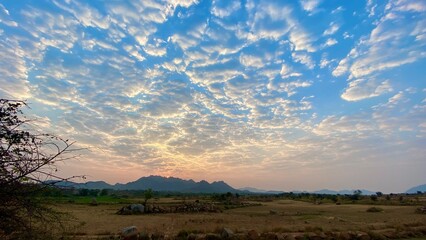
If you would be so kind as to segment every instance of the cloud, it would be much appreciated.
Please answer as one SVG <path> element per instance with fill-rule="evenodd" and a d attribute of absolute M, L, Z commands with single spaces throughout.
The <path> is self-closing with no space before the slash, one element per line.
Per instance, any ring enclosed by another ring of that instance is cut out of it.
<path fill-rule="evenodd" d="M 264 66 L 263 58 L 251 55 L 243 54 L 240 55 L 240 60 L 241 64 L 247 67 L 251 67 L 260 68 Z"/>
<path fill-rule="evenodd" d="M 425 32 L 416 30 L 420 24 L 423 24 L 423 20 L 417 21 L 413 21 L 408 18 L 407 11 L 418 11 L 424 4 L 419 1 L 410 2 L 404 1 L 400 1 L 395 6 L 391 5 L 385 15 L 378 21 L 377 25 L 371 32 L 368 39 L 359 42 L 358 46 L 352 49 L 350 54 L 346 58 L 342 59 L 333 72 L 333 75 L 338 76 L 349 73 L 351 78 L 360 78 L 382 71 L 395 68 L 407 64 L 415 62 L 422 58 L 426 57 L 426 52 L 421 50 L 425 45 L 422 41 L 412 40 L 415 39 L 421 39 Z M 415 7 L 411 4 L 416 2 Z M 388 49 L 393 49 L 393 51 L 388 51 Z"/>
<path fill-rule="evenodd" d="M 297 62 L 298 62 L 305 65 L 307 68 L 312 69 L 315 67 L 315 63 L 312 59 L 307 53 L 299 52 L 294 52 L 292 53 L 292 57 L 296 63 Z"/>
<path fill-rule="evenodd" d="M 240 9 L 241 7 L 241 5 L 239 1 L 232 1 L 228 2 L 220 1 L 213 0 L 212 3 L 212 11 L 211 9 L 212 14 L 218 17 L 223 18 L 230 16 L 234 12 Z"/>
<path fill-rule="evenodd" d="M 325 36 L 332 35 L 336 33 L 339 29 L 340 28 L 339 24 L 333 22 L 331 23 L 330 24 L 329 28 L 324 31 L 323 34 Z"/>
<path fill-rule="evenodd" d="M 356 79 L 358 80 L 350 81 L 349 85 L 341 96 L 343 100 L 350 101 L 357 101 L 369 98 L 376 97 L 389 92 L 393 90 L 388 80 L 382 82 L 372 79 L 367 80 L 365 79 Z"/>
<path fill-rule="evenodd" d="M 287 16 L 291 13 L 292 10 L 286 6 L 283 6 L 273 2 L 263 1 L 257 5 L 255 11 L 250 14 L 249 24 L 250 30 L 250 34 L 248 35 L 248 39 L 254 41 L 264 38 L 277 40 L 287 33 L 290 29 L 291 25 L 286 20 Z"/>
<path fill-rule="evenodd" d="M 104 16 L 97 10 L 87 4 L 81 3 L 75 1 L 71 2 L 60 3 L 59 1 L 54 1 L 54 4 L 58 7 L 72 14 L 83 26 L 88 27 L 93 27 L 98 28 L 105 29 L 109 28 L 110 24 L 110 19 L 108 16 Z"/>
<path fill-rule="evenodd" d="M 310 12 L 314 12 L 319 5 L 320 5 L 321 1 L 322 0 L 300 0 L 300 4 L 301 4 L 303 9 L 306 11 Z"/>
<path fill-rule="evenodd" d="M 49 47 L 53 47 L 59 49 L 64 52 L 68 52 L 80 38 L 76 33 L 76 29 L 78 25 L 77 21 L 62 14 L 45 11 L 31 7 L 22 10 L 22 15 L 26 21 L 22 23 L 21 28 L 29 33 L 33 38 L 38 39 L 40 43 L 36 51 L 42 52 Z"/>
<path fill-rule="evenodd" d="M 296 72 L 294 72 L 292 68 L 286 64 L 284 62 L 281 66 L 280 74 L 282 78 L 297 77 L 303 76 L 301 75 L 303 74 Z"/>
<path fill-rule="evenodd" d="M 30 85 L 28 81 L 28 70 L 27 65 L 25 61 L 25 51 L 20 47 L 18 41 L 6 38 L 2 38 L 0 41 L 0 75 L 2 76 L 0 79 L 0 86 L 1 84 L 0 92 L 4 97 L 14 99 L 28 99 L 31 95 L 31 90 Z"/>
<path fill-rule="evenodd" d="M 309 87 L 313 84 L 311 82 L 303 81 L 294 81 L 292 82 L 283 82 L 279 83 L 279 89 L 283 89 L 284 91 L 288 93 L 288 96 L 291 96 L 297 93 L 296 92 L 295 90 L 298 88 L 304 88 Z"/>
<path fill-rule="evenodd" d="M 323 46 L 326 47 L 332 46 L 337 44 L 338 42 L 337 40 L 333 38 L 329 38 L 324 44 Z"/>
<path fill-rule="evenodd" d="M 294 46 L 294 50 L 298 51 L 302 51 L 315 52 L 316 48 L 312 46 L 312 36 L 310 36 L 307 32 L 303 30 L 299 27 L 295 26 L 290 33 L 289 39 Z"/>
<path fill-rule="evenodd" d="M 1 4 L 0 5 L 0 24 L 3 24 L 10 27 L 18 27 L 18 23 L 12 19 L 8 10 Z"/>

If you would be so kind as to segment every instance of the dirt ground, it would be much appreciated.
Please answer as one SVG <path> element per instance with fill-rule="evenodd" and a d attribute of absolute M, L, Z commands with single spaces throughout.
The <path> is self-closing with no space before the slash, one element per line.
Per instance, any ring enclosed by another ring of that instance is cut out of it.
<path fill-rule="evenodd" d="M 221 213 L 179 213 L 132 215 L 117 215 L 116 212 L 124 205 L 120 204 L 113 204 L 93 206 L 78 204 L 62 204 L 58 206 L 61 210 L 69 212 L 76 217 L 81 225 L 76 231 L 79 236 L 97 236 L 117 234 L 123 228 L 129 226 L 135 226 L 142 232 L 152 233 L 161 232 L 170 236 L 174 236 L 183 229 L 189 232 L 206 233 L 215 232 L 224 227 L 228 228 L 237 233 L 255 229 L 258 233 L 271 232 L 305 232 L 378 231 L 389 229 L 397 231 L 404 231 L 408 228 L 426 228 L 426 215 L 415 213 L 416 206 L 377 206 L 384 210 L 380 212 L 366 212 L 372 205 L 364 205 L 352 204 L 344 205 L 326 204 L 316 205 L 304 202 L 287 200 L 277 200 L 277 201 L 262 203 L 262 206 L 256 206 L 226 210 Z"/>

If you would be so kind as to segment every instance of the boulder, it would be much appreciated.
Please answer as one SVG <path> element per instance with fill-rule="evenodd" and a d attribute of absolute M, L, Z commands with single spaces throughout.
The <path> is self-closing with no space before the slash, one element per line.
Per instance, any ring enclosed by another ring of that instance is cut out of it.
<path fill-rule="evenodd" d="M 187 236 L 187 240 L 196 240 L 197 239 L 197 235 L 193 233 L 191 233 Z"/>
<path fill-rule="evenodd" d="M 226 238 L 231 238 L 234 234 L 232 230 L 228 228 L 223 228 L 221 232 L 221 237 L 225 239 Z"/>
<path fill-rule="evenodd" d="M 128 226 L 130 227 L 126 227 L 121 230 L 121 234 L 120 234 L 122 239 L 125 240 L 138 240 L 139 235 L 138 230 L 136 226 Z"/>
<path fill-rule="evenodd" d="M 121 208 L 121 209 L 117 211 L 117 214 L 122 215 L 140 214 L 144 213 L 145 207 L 141 204 L 132 204 Z"/>
<path fill-rule="evenodd" d="M 144 213 L 145 207 L 141 204 L 132 204 L 131 203 L 130 208 L 133 214 L 140 214 Z"/>
<path fill-rule="evenodd" d="M 248 230 L 247 236 L 248 240 L 255 240 L 259 239 L 259 233 L 255 230 L 250 230 L 249 232 Z"/>
<path fill-rule="evenodd" d="M 163 240 L 165 239 L 165 235 L 163 233 L 157 232 L 155 234 L 154 232 L 151 236 L 151 240 Z"/>
<path fill-rule="evenodd" d="M 416 213 L 422 214 L 426 214 L 426 206 L 421 206 L 423 207 L 420 207 L 416 209 Z"/>
<path fill-rule="evenodd" d="M 209 233 L 207 234 L 206 234 L 204 239 L 207 240 L 221 240 L 221 236 L 218 234 Z"/>
<path fill-rule="evenodd" d="M 356 239 L 361 240 L 369 240 L 371 239 L 369 235 L 367 233 L 363 232 L 358 232 L 356 238 Z"/>
<path fill-rule="evenodd" d="M 270 240 L 278 240 L 278 235 L 276 233 L 272 232 L 265 232 L 267 233 L 262 233 L 260 236 L 261 239 Z"/>

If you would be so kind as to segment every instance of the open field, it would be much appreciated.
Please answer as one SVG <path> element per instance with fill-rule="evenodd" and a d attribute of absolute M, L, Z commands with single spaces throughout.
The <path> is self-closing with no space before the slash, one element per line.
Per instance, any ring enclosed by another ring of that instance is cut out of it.
<path fill-rule="evenodd" d="M 58 205 L 61 210 L 69 212 L 75 216 L 82 225 L 76 232 L 82 238 L 108 236 L 115 235 L 123 228 L 129 226 L 135 226 L 142 232 L 150 234 L 160 232 L 166 236 L 174 236 L 183 231 L 198 233 L 212 233 L 217 232 L 224 227 L 231 229 L 235 233 L 245 233 L 250 230 L 254 230 L 260 234 L 271 232 L 282 234 L 291 233 L 312 233 L 323 234 L 334 232 L 362 231 L 371 235 L 377 234 L 395 237 L 397 233 L 403 233 L 403 237 L 415 237 L 426 233 L 426 215 L 415 213 L 416 206 L 378 206 L 384 211 L 378 212 L 366 212 L 373 205 L 355 204 L 345 204 L 339 205 L 331 204 L 322 204 L 318 205 L 301 201 L 283 200 L 277 200 L 269 202 L 264 202 L 259 206 L 231 209 L 218 213 L 174 213 L 131 215 L 116 215 L 116 211 L 126 204 L 101 204 L 97 206 L 91 206 L 84 204 L 63 203 Z M 158 200 L 157 204 L 176 202 L 172 199 L 163 198 Z"/>

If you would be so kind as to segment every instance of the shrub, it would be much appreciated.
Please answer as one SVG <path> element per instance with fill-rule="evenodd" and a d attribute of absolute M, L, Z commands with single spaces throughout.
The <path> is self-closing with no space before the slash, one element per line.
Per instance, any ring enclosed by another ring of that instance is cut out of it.
<path fill-rule="evenodd" d="M 46 206 L 42 200 L 43 194 L 56 183 L 67 180 L 56 175 L 56 163 L 70 158 L 63 156 L 72 151 L 71 147 L 72 143 L 55 136 L 35 132 L 30 130 L 29 120 L 24 117 L 21 107 L 26 106 L 26 102 L 0 99 L 0 220 L 0 232 L 6 235 L 6 238 L 35 239 L 49 239 L 54 233 L 52 230 L 58 227 L 65 231 L 66 229 L 62 224 L 65 216 Z"/>
<path fill-rule="evenodd" d="M 381 208 L 375 207 L 371 207 L 366 210 L 368 212 L 383 212 L 383 209 Z"/>

